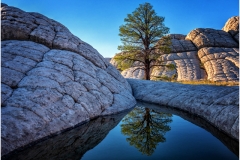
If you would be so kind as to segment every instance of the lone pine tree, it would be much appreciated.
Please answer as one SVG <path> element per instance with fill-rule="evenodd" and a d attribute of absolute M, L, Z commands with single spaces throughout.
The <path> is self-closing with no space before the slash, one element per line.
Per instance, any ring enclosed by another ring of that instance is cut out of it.
<path fill-rule="evenodd" d="M 137 69 L 143 69 L 145 72 L 145 79 L 150 81 L 150 72 L 152 67 L 157 66 L 162 66 L 161 55 L 165 53 L 170 53 L 170 37 L 166 36 L 169 32 L 169 28 L 164 25 L 164 17 L 159 16 L 158 17 L 150 3 L 143 3 L 145 4 L 140 4 L 138 8 L 130 14 L 127 15 L 127 18 L 124 19 L 125 24 L 120 26 L 119 32 L 120 30 L 119 36 L 121 37 L 122 45 L 118 46 L 118 49 L 122 51 L 123 54 L 116 54 L 114 58 L 117 62 L 117 63 L 121 63 L 123 61 L 130 66 L 132 64 L 135 62 L 140 62 L 140 65 L 138 65 Z"/>

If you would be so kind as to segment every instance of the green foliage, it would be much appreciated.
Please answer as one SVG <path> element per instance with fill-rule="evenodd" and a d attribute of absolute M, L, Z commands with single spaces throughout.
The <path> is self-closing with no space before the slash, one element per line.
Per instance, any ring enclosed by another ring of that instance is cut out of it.
<path fill-rule="evenodd" d="M 118 53 L 120 54 L 116 54 L 114 57 L 115 62 L 116 60 L 117 65 L 117 69 L 121 71 L 122 71 L 131 67 L 134 62 L 134 61 L 126 59 L 125 57 L 124 59 L 125 56 L 121 54 L 125 54 L 123 53 Z"/>
<path fill-rule="evenodd" d="M 164 36 L 169 32 L 169 28 L 164 25 L 164 17 L 158 16 L 157 15 L 150 4 L 150 3 L 139 4 L 141 5 L 137 9 L 130 14 L 127 15 L 127 18 L 124 19 L 125 24 L 120 26 L 119 32 L 120 30 L 119 36 L 121 37 L 122 45 L 118 46 L 118 49 L 128 54 L 120 54 L 115 56 L 114 59 L 121 63 L 125 60 L 129 60 L 130 62 L 127 61 L 126 63 L 132 63 L 136 61 L 141 62 L 142 65 L 139 67 L 145 70 L 146 79 L 150 79 L 150 69 L 152 64 L 156 65 L 161 63 L 160 56 L 165 53 L 170 53 L 170 48 L 169 46 L 171 42 L 170 37 Z"/>
<path fill-rule="evenodd" d="M 171 82 L 176 81 L 177 75 L 178 74 L 174 74 L 170 77 L 166 76 L 167 75 L 156 76 L 152 78 L 152 80 L 159 81 L 167 81 Z"/>
<path fill-rule="evenodd" d="M 172 38 L 168 35 L 161 37 L 157 43 L 156 48 L 157 48 L 157 52 L 161 54 L 169 54 L 171 50 L 170 45 L 172 44 L 171 39 Z"/>
<path fill-rule="evenodd" d="M 166 140 L 164 136 L 167 131 L 170 131 L 171 128 L 167 125 L 172 122 L 172 118 L 171 120 L 172 114 L 158 113 L 153 110 L 144 107 L 138 106 L 133 109 L 122 121 L 121 127 L 121 131 L 124 135 L 128 136 L 127 140 L 130 144 L 131 145 L 137 148 L 142 153 L 147 155 L 151 155 L 154 151 L 159 142 L 165 142 Z"/>
<path fill-rule="evenodd" d="M 177 69 L 176 68 L 174 64 L 169 64 L 165 66 L 167 67 L 167 68 L 171 70 Z"/>
<path fill-rule="evenodd" d="M 154 80 L 159 81 L 172 81 L 172 78 L 165 75 L 161 75 L 163 76 L 156 76 L 155 75 Z"/>

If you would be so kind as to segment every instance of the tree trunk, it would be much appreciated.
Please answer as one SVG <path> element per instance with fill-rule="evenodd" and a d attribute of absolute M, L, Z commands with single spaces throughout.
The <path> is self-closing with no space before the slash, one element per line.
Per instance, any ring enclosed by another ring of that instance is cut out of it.
<path fill-rule="evenodd" d="M 145 67 L 145 80 L 150 80 L 150 64 L 146 64 Z"/>

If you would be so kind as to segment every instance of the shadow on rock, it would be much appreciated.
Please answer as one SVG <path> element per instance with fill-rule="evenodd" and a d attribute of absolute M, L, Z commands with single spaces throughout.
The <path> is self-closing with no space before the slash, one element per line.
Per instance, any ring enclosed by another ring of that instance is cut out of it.
<path fill-rule="evenodd" d="M 55 136 L 42 141 L 36 144 L 31 144 L 23 148 L 14 151 L 2 157 L 2 160 L 25 160 L 32 159 L 36 160 L 43 159 L 60 160 L 65 159 L 69 159 L 73 160 L 78 159 L 78 160 L 89 150 L 93 148 L 97 145 L 106 137 L 110 130 L 114 128 L 129 111 L 127 111 L 116 115 L 100 117 L 89 122 Z"/>

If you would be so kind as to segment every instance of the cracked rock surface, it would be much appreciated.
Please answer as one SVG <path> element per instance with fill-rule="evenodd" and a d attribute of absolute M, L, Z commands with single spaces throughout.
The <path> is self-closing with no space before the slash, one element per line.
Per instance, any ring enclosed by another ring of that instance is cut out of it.
<path fill-rule="evenodd" d="M 231 17 L 230 20 L 229 18 L 222 30 L 224 30 L 226 32 L 230 33 L 235 40 L 239 42 L 239 17 L 237 16 L 233 16 L 235 17 Z"/>
<path fill-rule="evenodd" d="M 136 102 L 129 84 L 113 66 L 108 62 L 91 46 L 70 33 L 68 29 L 61 24 L 42 15 L 37 13 L 31 13 L 25 12 L 17 8 L 1 4 L 1 11 L 2 20 L 1 27 L 2 36 L 1 55 L 1 70 L 2 74 L 1 89 L 1 131 L 2 155 L 6 154 L 13 150 L 45 137 L 56 133 L 99 116 L 104 115 L 114 114 L 130 108 L 134 106 Z"/>
<path fill-rule="evenodd" d="M 205 68 L 208 75 L 208 79 L 212 81 L 238 81 L 239 79 L 239 52 L 238 48 L 233 48 L 213 47 L 204 47 L 198 51 L 198 56 L 203 64 L 204 64 L 204 68 Z"/>
<path fill-rule="evenodd" d="M 132 79 L 128 79 L 128 81 L 132 87 L 134 95 L 136 99 L 141 101 L 153 103 L 161 105 L 168 106 L 182 110 L 198 116 L 204 119 L 209 122 L 217 128 L 227 134 L 231 137 L 235 139 L 239 140 L 239 112 L 238 114 L 239 106 L 239 86 L 226 87 L 205 85 L 186 85 L 177 83 L 167 82 L 161 82 L 151 81 Z"/>
<path fill-rule="evenodd" d="M 234 40 L 230 34 L 222 30 L 217 30 L 209 28 L 198 28 L 193 30 L 186 36 L 186 37 L 187 40 L 191 40 L 196 46 L 199 50 L 200 49 L 204 47 L 224 47 L 231 48 L 238 47 L 238 43 L 234 41 Z"/>
<path fill-rule="evenodd" d="M 204 67 L 207 74 L 207 79 L 211 81 L 239 81 L 239 48 L 238 39 L 236 42 L 236 37 L 239 33 L 238 29 L 239 25 L 239 17 L 236 16 L 229 19 L 226 23 L 222 30 L 206 29 L 199 28 L 192 31 L 188 34 L 186 38 L 192 41 L 198 48 L 198 56 L 201 62 Z"/>
<path fill-rule="evenodd" d="M 152 77 L 161 77 L 166 76 L 170 78 L 175 77 L 177 78 L 175 79 L 179 81 L 186 80 L 194 80 L 203 79 L 205 76 L 205 71 L 201 68 L 200 64 L 199 59 L 197 56 L 197 49 L 194 44 L 190 41 L 185 39 L 184 35 L 175 34 L 171 34 L 171 41 L 172 43 L 170 47 L 171 49 L 171 53 L 169 54 L 165 54 L 161 57 L 164 62 L 163 64 L 167 65 L 172 64 L 175 66 L 175 69 L 168 69 L 167 67 L 163 66 L 158 67 L 154 67 L 151 73 Z"/>

